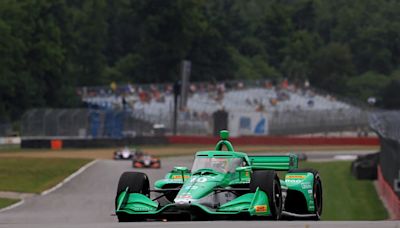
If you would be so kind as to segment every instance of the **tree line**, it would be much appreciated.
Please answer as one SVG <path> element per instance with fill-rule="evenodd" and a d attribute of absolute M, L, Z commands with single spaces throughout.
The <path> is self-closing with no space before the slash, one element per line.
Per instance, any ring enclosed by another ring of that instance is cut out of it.
<path fill-rule="evenodd" d="M 214 1 L 201 0 L 1 0 L 0 5 L 0 120 L 14 120 L 20 117 L 25 110 L 32 107 L 75 107 L 80 104 L 74 90 L 80 86 L 107 85 L 114 81 L 118 83 L 149 83 L 172 82 L 178 79 L 180 63 L 184 58 L 192 62 L 191 81 L 213 81 L 235 79 L 265 79 L 278 80 L 285 78 L 298 83 L 308 79 L 312 86 L 334 93 L 364 100 L 372 96 L 385 100 L 383 104 L 390 108 L 400 107 L 399 83 L 400 75 L 400 1 L 390 0 L 223 0 Z"/>

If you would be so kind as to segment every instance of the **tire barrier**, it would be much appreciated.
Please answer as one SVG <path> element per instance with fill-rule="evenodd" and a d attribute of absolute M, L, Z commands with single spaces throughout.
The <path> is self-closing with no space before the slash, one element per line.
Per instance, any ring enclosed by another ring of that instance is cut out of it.
<path fill-rule="evenodd" d="M 377 178 L 377 166 L 379 162 L 379 153 L 380 152 L 376 153 L 360 156 L 354 161 L 352 162 L 351 167 L 351 172 L 354 177 L 358 179 L 367 180 L 376 180 Z"/>

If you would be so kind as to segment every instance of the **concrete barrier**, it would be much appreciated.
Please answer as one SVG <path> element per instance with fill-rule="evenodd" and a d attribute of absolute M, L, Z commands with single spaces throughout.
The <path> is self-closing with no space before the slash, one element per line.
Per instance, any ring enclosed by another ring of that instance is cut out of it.
<path fill-rule="evenodd" d="M 130 145 L 165 145 L 169 143 L 166 138 L 162 136 L 138 136 L 133 138 L 113 139 L 61 139 L 57 138 L 61 143 L 63 148 L 93 148 L 116 147 L 120 147 Z M 23 138 L 21 142 L 21 148 L 52 148 L 52 144 L 51 142 L 55 139 L 25 139 Z"/>
<path fill-rule="evenodd" d="M 219 137 L 207 136 L 138 136 L 133 138 L 113 139 L 62 139 L 62 148 L 87 148 L 110 147 L 117 147 L 129 145 L 157 145 L 180 144 L 193 144 L 214 145 L 219 139 Z M 311 145 L 352 145 L 375 146 L 379 145 L 379 139 L 377 138 L 340 137 L 282 137 L 260 136 L 243 136 L 241 137 L 233 137 L 230 139 L 234 145 Z M 51 148 L 51 141 L 55 139 L 22 139 L 21 148 Z"/>
<path fill-rule="evenodd" d="M 19 137 L 0 137 L 0 145 L 17 145 L 21 143 L 21 138 Z"/>
<path fill-rule="evenodd" d="M 381 168 L 382 167 L 378 166 L 378 190 L 379 194 L 383 199 L 391 215 L 391 219 L 399 220 L 400 218 L 400 200 L 396 193 L 394 191 L 390 184 L 386 181 L 382 173 Z"/>

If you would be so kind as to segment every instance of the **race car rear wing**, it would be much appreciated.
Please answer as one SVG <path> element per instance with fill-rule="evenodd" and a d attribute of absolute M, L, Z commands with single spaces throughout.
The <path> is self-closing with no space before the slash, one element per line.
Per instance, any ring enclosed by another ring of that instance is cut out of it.
<path fill-rule="evenodd" d="M 293 154 L 288 154 L 290 155 L 265 155 L 257 156 L 259 155 L 252 156 L 248 156 L 250 160 L 252 169 L 255 170 L 260 170 L 264 169 L 269 170 L 273 170 L 286 171 L 292 169 L 298 168 L 298 160 L 297 155 Z"/>

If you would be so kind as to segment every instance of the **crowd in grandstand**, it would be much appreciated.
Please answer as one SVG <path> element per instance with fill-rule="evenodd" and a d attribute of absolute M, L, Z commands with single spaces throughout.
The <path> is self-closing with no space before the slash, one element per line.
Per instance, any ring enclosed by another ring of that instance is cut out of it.
<path fill-rule="evenodd" d="M 319 94 L 310 88 L 308 81 L 301 85 L 287 82 L 289 80 L 284 80 L 278 84 L 274 84 L 270 81 L 254 81 L 246 82 L 238 81 L 210 83 L 191 83 L 188 88 L 188 97 L 187 105 L 180 108 L 180 118 L 186 120 L 206 120 L 214 112 L 221 109 L 228 111 L 243 112 L 265 112 L 301 110 L 319 110 L 344 109 L 350 107 L 347 104 L 336 100 L 333 96 Z M 173 84 L 167 84 L 135 85 L 130 84 L 117 86 L 81 88 L 78 92 L 84 102 L 91 106 L 95 106 L 108 109 L 125 109 L 131 111 L 140 112 L 146 115 L 155 115 L 168 117 L 172 112 L 173 106 Z"/>

